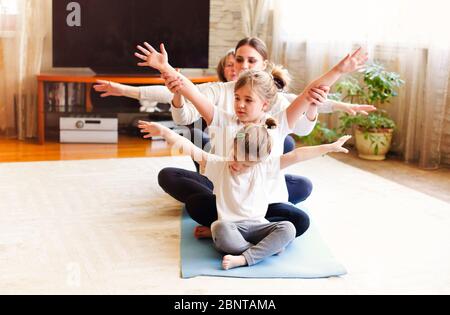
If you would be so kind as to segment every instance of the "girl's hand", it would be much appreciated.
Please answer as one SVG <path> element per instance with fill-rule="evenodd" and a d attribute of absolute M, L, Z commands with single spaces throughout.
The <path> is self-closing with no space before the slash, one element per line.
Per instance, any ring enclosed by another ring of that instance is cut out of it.
<path fill-rule="evenodd" d="M 336 65 L 336 69 L 342 74 L 346 74 L 354 72 L 365 68 L 365 64 L 368 60 L 368 54 L 362 52 L 362 48 L 360 46 L 353 54 L 349 54 L 342 60 Z"/>
<path fill-rule="evenodd" d="M 184 86 L 182 79 L 178 76 L 175 76 L 167 74 L 163 74 L 161 77 L 165 80 L 165 86 L 174 94 L 176 94 L 181 91 L 181 90 Z"/>
<path fill-rule="evenodd" d="M 342 147 L 348 140 L 352 138 L 353 137 L 348 135 L 342 137 L 338 140 L 330 145 L 330 152 L 346 153 L 350 152 L 348 150 Z"/>
<path fill-rule="evenodd" d="M 153 137 L 160 136 L 164 137 L 167 127 L 157 123 L 148 122 L 144 121 L 139 121 L 138 127 L 141 131 L 141 133 L 148 133 L 142 137 L 146 139 Z"/>
<path fill-rule="evenodd" d="M 95 85 L 93 86 L 96 92 L 98 92 L 103 93 L 99 96 L 103 97 L 114 96 L 123 96 L 124 94 L 123 86 L 121 84 L 109 81 L 97 80 Z"/>
<path fill-rule="evenodd" d="M 164 73 L 169 65 L 168 60 L 168 55 L 165 49 L 164 44 L 161 44 L 160 47 L 161 53 L 157 52 L 151 45 L 146 42 L 144 44 L 145 48 L 139 45 L 137 47 L 142 53 L 135 52 L 135 56 L 144 61 L 139 63 L 138 62 L 138 66 L 144 67 L 148 66 L 158 70 L 162 73 Z"/>
<path fill-rule="evenodd" d="M 322 86 L 318 87 L 312 88 L 308 91 L 308 95 L 307 100 L 312 104 L 310 105 L 321 106 L 327 101 L 328 92 L 329 94 L 330 88 L 327 86 Z"/>
<path fill-rule="evenodd" d="M 377 110 L 378 109 L 374 106 L 370 105 L 363 105 L 351 104 L 347 104 L 343 109 L 343 111 L 353 116 L 357 115 L 359 113 L 363 115 L 369 115 L 369 112 L 372 112 Z"/>

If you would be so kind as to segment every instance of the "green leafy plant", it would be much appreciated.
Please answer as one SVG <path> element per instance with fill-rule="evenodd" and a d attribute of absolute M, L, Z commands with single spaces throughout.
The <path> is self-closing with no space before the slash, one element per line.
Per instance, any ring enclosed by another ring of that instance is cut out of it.
<path fill-rule="evenodd" d="M 334 129 L 328 129 L 326 123 L 318 122 L 315 127 L 313 131 L 307 136 L 302 137 L 298 137 L 298 140 L 303 144 L 309 146 L 314 146 L 324 144 L 332 143 L 336 141 L 339 137 L 338 132 Z"/>
<path fill-rule="evenodd" d="M 364 72 L 357 73 L 336 84 L 336 92 L 333 98 L 346 102 L 372 105 L 377 106 L 390 102 L 392 98 L 398 95 L 397 89 L 402 86 L 405 82 L 401 79 L 399 74 L 385 70 L 384 66 L 378 63 L 373 63 L 368 65 Z M 355 116 L 351 116 L 347 114 L 342 115 L 340 119 L 342 123 L 341 131 L 345 131 L 353 126 L 357 126 L 363 133 L 372 132 L 383 131 L 387 129 L 395 129 L 395 123 L 389 116 L 386 111 L 379 109 L 366 116 L 359 114 Z"/>
<path fill-rule="evenodd" d="M 397 89 L 405 83 L 400 77 L 400 75 L 394 72 L 388 72 L 380 63 L 372 63 L 367 66 L 364 72 L 355 73 L 336 84 L 335 93 L 329 94 L 328 99 L 356 104 L 364 104 L 373 105 L 377 107 L 381 104 L 389 103 L 393 97 L 398 95 Z M 335 141 L 348 130 L 355 126 L 364 133 L 365 140 L 370 140 L 374 147 L 374 153 L 377 154 L 381 145 L 385 145 L 385 138 L 370 132 L 383 132 L 387 130 L 395 129 L 396 125 L 385 110 L 379 109 L 367 116 L 359 114 L 355 116 L 344 114 L 340 116 L 341 126 L 337 129 L 329 129 L 325 123 L 318 122 L 314 130 L 310 135 L 303 137 L 297 137 L 297 139 L 306 145 L 318 145 L 326 143 L 331 143 Z"/>

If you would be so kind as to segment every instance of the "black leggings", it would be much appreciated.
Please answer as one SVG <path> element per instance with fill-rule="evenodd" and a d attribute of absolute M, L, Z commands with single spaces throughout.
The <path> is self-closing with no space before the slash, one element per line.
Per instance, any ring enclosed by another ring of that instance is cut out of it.
<path fill-rule="evenodd" d="M 202 225 L 209 227 L 213 222 L 217 220 L 217 209 L 213 192 L 213 183 L 206 177 L 196 172 L 175 168 L 166 168 L 160 172 L 158 178 L 159 184 L 164 191 L 179 201 L 186 204 L 187 210 L 193 220 Z M 293 223 L 297 230 L 297 236 L 301 235 L 309 228 L 309 218 L 305 213 L 293 205 L 285 203 L 278 203 L 269 205 L 266 217 L 270 222 L 289 221 Z M 307 199 L 311 193 L 312 189 L 312 183 L 306 178 L 298 176 L 286 175 L 286 182 L 288 189 L 290 202 L 296 204 Z"/>

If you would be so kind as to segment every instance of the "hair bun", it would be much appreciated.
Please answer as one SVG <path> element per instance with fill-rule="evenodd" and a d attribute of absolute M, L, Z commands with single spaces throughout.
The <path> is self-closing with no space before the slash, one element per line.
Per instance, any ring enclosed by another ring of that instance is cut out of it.
<path fill-rule="evenodd" d="M 271 75 L 276 86 L 280 91 L 282 91 L 288 88 L 292 80 L 292 79 L 287 69 L 280 65 L 277 65 L 273 63 L 269 63 L 267 70 Z"/>
<path fill-rule="evenodd" d="M 268 130 L 269 129 L 276 129 L 278 125 L 276 120 L 273 118 L 268 118 L 265 122 L 265 124 Z"/>

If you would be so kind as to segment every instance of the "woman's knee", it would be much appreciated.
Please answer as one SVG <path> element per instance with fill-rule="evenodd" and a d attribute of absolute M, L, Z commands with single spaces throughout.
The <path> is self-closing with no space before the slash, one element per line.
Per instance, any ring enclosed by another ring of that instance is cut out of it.
<path fill-rule="evenodd" d="M 305 233 L 308 230 L 310 226 L 310 219 L 308 215 L 304 212 L 300 210 L 299 211 L 295 213 L 295 214 L 290 222 L 294 225 L 296 232 L 295 237 L 299 237 Z"/>
<path fill-rule="evenodd" d="M 167 190 L 171 187 L 173 183 L 173 179 L 175 178 L 176 169 L 174 168 L 165 168 L 161 170 L 158 175 L 158 183 L 161 188 L 165 191 L 167 192 Z"/>
<path fill-rule="evenodd" d="M 296 144 L 294 138 L 292 136 L 288 135 L 285 139 L 284 146 L 284 154 L 288 153 L 294 150 Z"/>
<path fill-rule="evenodd" d="M 215 205 L 216 204 L 214 195 L 200 194 L 195 194 L 186 199 L 186 210 L 189 216 L 195 221 L 203 226 L 210 227 L 217 219 L 217 209 Z"/>
<path fill-rule="evenodd" d="M 301 180 L 304 193 L 305 200 L 306 199 L 311 195 L 311 194 L 313 190 L 313 184 L 311 180 L 305 177 L 302 177 Z"/>
<path fill-rule="evenodd" d="M 313 185 L 312 181 L 305 177 L 300 176 L 286 175 L 286 183 L 288 188 L 289 196 L 289 201 L 294 204 L 300 203 L 308 198 L 311 194 L 313 190 Z"/>

